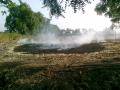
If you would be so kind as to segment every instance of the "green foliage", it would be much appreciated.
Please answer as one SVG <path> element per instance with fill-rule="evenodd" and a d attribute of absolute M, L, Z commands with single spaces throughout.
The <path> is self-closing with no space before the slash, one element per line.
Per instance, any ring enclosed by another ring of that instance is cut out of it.
<path fill-rule="evenodd" d="M 78 9 L 82 9 L 80 10 L 84 11 L 84 7 L 87 6 L 85 5 L 91 3 L 92 0 L 41 0 L 41 2 L 44 3 L 42 4 L 46 6 L 44 7 L 49 7 L 50 9 L 51 16 L 52 15 L 61 16 L 62 14 L 62 12 L 64 12 L 67 6 L 68 7 L 69 6 L 73 8 L 73 9 L 75 13 Z M 12 2 L 14 0 L 3 0 L 1 1 L 0 2 L 0 3 L 5 5 L 7 8 L 14 7 L 16 4 Z"/>
<path fill-rule="evenodd" d="M 73 8 L 75 13 L 78 9 L 82 9 L 83 12 L 84 10 L 85 5 L 91 3 L 91 0 L 60 0 L 62 1 L 56 0 L 42 0 L 42 1 L 45 6 L 45 7 L 49 7 L 50 9 L 51 15 L 55 15 L 59 16 L 63 14 L 61 13 L 64 12 L 67 6 L 68 7 L 69 6 Z M 64 4 L 65 7 L 62 6 L 63 2 Z"/>
<path fill-rule="evenodd" d="M 33 12 L 29 6 L 25 3 L 19 3 L 21 4 L 11 8 L 9 8 L 9 14 L 6 19 L 5 28 L 6 26 L 9 32 L 17 32 L 21 34 L 33 34 L 37 27 L 41 28 L 39 27 L 41 27 L 43 22 L 44 22 L 44 19 L 41 13 L 38 12 L 38 13 Z"/>
<path fill-rule="evenodd" d="M 11 1 L 13 0 L 0 0 L 0 5 L 5 7 L 9 9 L 16 6 L 17 5 L 13 2 Z"/>
<path fill-rule="evenodd" d="M 63 14 L 61 13 L 64 12 L 66 8 L 67 6 L 68 8 L 68 6 L 73 8 L 74 12 L 75 12 L 79 9 L 83 11 L 84 13 L 84 7 L 88 4 L 89 4 L 93 1 L 95 0 L 41 0 L 41 1 L 45 7 L 49 7 L 50 9 L 51 15 L 55 15 L 59 16 Z M 103 13 L 107 16 L 109 16 L 113 22 L 118 22 L 120 19 L 120 11 L 119 13 L 120 7 L 120 0 L 100 0 L 100 3 L 97 4 L 95 10 L 96 10 L 98 14 L 103 14 Z M 16 4 L 11 1 L 13 0 L 1 0 L 0 3 L 5 5 L 8 8 L 16 6 Z"/>
<path fill-rule="evenodd" d="M 104 14 L 105 16 L 109 16 L 110 17 L 112 22 L 117 22 L 117 24 L 120 20 L 120 0 L 101 0 L 101 2 L 96 5 L 95 11 L 99 14 Z"/>
<path fill-rule="evenodd" d="M 51 15 L 60 16 L 62 16 L 62 12 L 64 12 L 67 6 L 68 7 L 72 7 L 74 11 L 75 12 L 80 9 L 81 10 L 84 12 L 84 7 L 88 4 L 89 4 L 93 1 L 95 0 L 41 0 L 41 1 L 45 7 L 49 7 Z M 97 4 L 95 10 L 97 13 L 101 15 L 102 14 L 106 15 L 104 16 L 110 16 L 108 17 L 112 19 L 110 20 L 114 23 L 117 23 L 115 22 L 119 23 L 120 19 L 120 0 L 100 0 L 100 3 Z M 16 4 L 11 1 L 13 0 L 0 0 L 0 4 L 5 5 L 5 7 L 9 8 L 9 9 L 17 6 L 16 5 Z M 23 25 L 25 24 L 23 23 L 22 22 L 20 26 L 24 26 L 24 29 L 27 30 L 27 27 Z M 20 22 L 20 20 L 17 21 Z"/>

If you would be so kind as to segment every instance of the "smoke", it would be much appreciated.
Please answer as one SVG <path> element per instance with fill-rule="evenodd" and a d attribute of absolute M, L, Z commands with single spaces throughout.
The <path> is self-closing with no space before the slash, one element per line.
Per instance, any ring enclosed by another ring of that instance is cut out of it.
<path fill-rule="evenodd" d="M 59 50 L 64 49 L 68 49 L 78 47 L 85 44 L 93 43 L 106 42 L 107 40 L 111 40 L 111 41 L 116 39 L 120 39 L 120 37 L 119 33 L 114 32 L 116 31 L 111 30 L 108 28 L 102 31 L 96 31 L 92 29 L 86 30 L 76 30 L 79 31 L 75 33 L 75 31 L 69 30 L 71 31 L 67 30 L 57 30 L 56 28 L 52 28 L 55 26 L 48 26 L 44 28 L 40 31 L 40 33 L 35 36 L 34 36 L 31 38 L 26 38 L 18 41 L 18 44 L 40 44 L 40 48 L 43 49 L 57 49 Z"/>

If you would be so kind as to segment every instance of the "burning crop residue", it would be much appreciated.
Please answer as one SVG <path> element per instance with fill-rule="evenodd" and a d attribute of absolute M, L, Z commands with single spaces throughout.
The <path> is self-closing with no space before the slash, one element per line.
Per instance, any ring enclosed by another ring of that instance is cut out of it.
<path fill-rule="evenodd" d="M 64 49 L 68 49 L 78 47 L 84 44 L 91 43 L 92 39 L 93 41 L 94 36 L 94 32 L 91 32 L 93 31 L 83 34 L 79 34 L 81 33 L 76 34 L 68 33 L 69 32 L 64 33 L 64 31 L 61 31 L 59 34 L 54 32 L 53 34 L 51 31 L 46 31 L 48 32 L 40 32 L 40 34 L 36 36 L 31 39 L 25 38 L 27 39 L 23 39 L 19 41 L 18 40 L 18 44 L 22 45 L 25 44 L 41 44 L 39 45 L 40 47 L 38 48 L 45 49 L 60 49 L 58 50 Z"/>
<path fill-rule="evenodd" d="M 78 47 L 66 49 L 59 49 L 59 46 L 61 47 L 62 45 L 51 46 L 52 47 L 54 47 L 49 49 L 50 45 L 46 46 L 46 48 L 42 48 L 45 47 L 44 45 L 40 44 L 26 44 L 19 46 L 18 46 L 13 50 L 16 52 L 24 52 L 24 54 L 44 54 L 42 53 L 49 54 L 57 54 L 61 53 L 68 54 L 74 54 L 72 53 L 77 54 L 88 53 L 93 52 L 97 52 L 102 50 L 105 48 L 100 44 L 96 43 L 92 43 L 90 44 L 86 44 Z"/>
<path fill-rule="evenodd" d="M 105 41 L 110 40 L 112 41 L 116 39 L 120 39 L 120 35 L 118 34 L 114 34 L 116 33 L 112 30 L 97 31 L 91 30 L 93 29 L 87 30 L 81 30 L 83 31 L 77 30 L 76 31 L 70 30 L 56 30 L 55 32 L 54 28 L 52 31 L 49 27 L 47 28 L 46 28 L 42 30 L 41 31 L 38 35 L 34 36 L 31 38 L 26 38 L 18 41 L 18 47 L 14 49 L 14 51 L 27 52 L 29 51 L 33 53 L 39 52 L 43 52 L 43 53 L 48 51 L 49 52 L 63 52 L 61 53 L 71 52 L 72 49 L 73 51 L 73 49 L 77 51 L 77 52 L 81 52 L 85 50 L 89 48 L 89 47 L 90 46 L 94 46 L 96 48 L 104 49 L 101 47 L 97 47 L 97 45 L 100 46 L 99 43 L 100 42 L 107 42 Z M 94 52 L 94 48 L 92 47 L 90 47 L 91 49 L 91 50 L 89 49 L 88 52 L 92 50 L 92 48 Z M 84 50 L 81 50 L 81 48 L 84 49 Z"/>

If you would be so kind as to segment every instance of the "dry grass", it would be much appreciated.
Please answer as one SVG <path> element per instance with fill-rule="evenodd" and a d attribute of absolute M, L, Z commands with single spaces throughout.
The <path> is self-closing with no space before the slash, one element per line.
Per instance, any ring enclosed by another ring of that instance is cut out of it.
<path fill-rule="evenodd" d="M 58 52 L 53 51 L 48 53 L 48 52 L 39 51 L 39 53 L 26 53 L 26 51 L 22 50 L 22 52 L 18 52 L 11 51 L 10 53 L 9 49 L 14 46 L 15 42 L 12 40 L 8 42 L 5 41 L 7 40 L 2 40 L 1 39 L 2 43 L 0 43 L 0 90 L 120 90 L 120 61 L 120 42 L 111 42 L 95 44 L 91 44 L 82 46 L 83 47 L 74 48 L 69 51 L 62 51 Z M 80 50 L 82 50 L 85 52 L 80 52 Z"/>
<path fill-rule="evenodd" d="M 5 32 L 7 33 L 1 32 L 0 33 L 0 43 L 5 43 L 6 42 L 7 43 L 8 42 L 17 40 L 22 37 L 20 34 L 14 33 L 9 33 Z"/>

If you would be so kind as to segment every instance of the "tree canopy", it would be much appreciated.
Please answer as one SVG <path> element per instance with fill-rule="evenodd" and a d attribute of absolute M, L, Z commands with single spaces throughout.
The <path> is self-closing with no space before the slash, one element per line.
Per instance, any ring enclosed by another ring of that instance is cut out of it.
<path fill-rule="evenodd" d="M 110 17 L 112 22 L 116 22 L 119 23 L 120 19 L 120 0 L 101 0 L 101 2 L 96 5 L 95 11 L 99 14 L 101 15 L 102 14 L 106 15 L 104 16 L 109 16 L 109 19 Z"/>
<path fill-rule="evenodd" d="M 62 15 L 62 12 L 64 12 L 66 8 L 67 6 L 68 8 L 68 6 L 73 8 L 74 12 L 75 12 L 79 9 L 81 9 L 83 12 L 84 10 L 85 5 L 91 3 L 91 0 L 42 0 L 44 6 L 45 4 L 45 7 L 49 7 L 50 9 L 51 15 L 58 15 L 58 16 Z M 64 3 L 63 7 L 62 4 L 62 3 Z"/>
<path fill-rule="evenodd" d="M 33 34 L 34 31 L 38 29 L 36 28 L 39 27 L 39 29 L 42 25 L 44 21 L 44 18 L 42 14 L 38 12 L 38 13 L 33 12 L 29 6 L 25 3 L 22 3 L 21 1 L 20 5 L 14 5 L 14 7 L 10 7 L 9 10 L 9 14 L 6 18 L 5 28 L 6 26 L 9 32 L 17 32 L 22 34 L 26 34 L 30 33 L 28 34 Z"/>
<path fill-rule="evenodd" d="M 95 0 L 40 0 L 43 4 L 45 7 L 49 7 L 50 9 L 50 11 L 51 15 L 60 16 L 62 15 L 62 12 L 64 12 L 67 6 L 68 7 L 72 7 L 74 11 L 75 12 L 80 9 L 81 10 L 84 12 L 84 7 L 88 4 L 89 4 L 93 1 Z M 104 16 L 109 16 L 109 19 L 110 17 L 112 22 L 117 22 L 117 24 L 120 20 L 120 16 L 119 18 L 120 14 L 120 0 L 98 0 L 101 2 L 97 4 L 95 10 L 97 13 L 101 15 L 102 14 L 106 15 Z M 14 0 L 0 0 L 0 4 L 3 5 L 4 5 L 8 8 L 10 8 L 16 5 L 14 4 L 16 3 L 11 2 Z"/>
<path fill-rule="evenodd" d="M 50 9 L 50 11 L 51 15 L 55 15 L 58 16 L 62 15 L 62 12 L 64 12 L 66 8 L 67 6 L 68 8 L 68 6 L 73 8 L 74 12 L 75 12 L 79 9 L 83 11 L 84 11 L 84 9 L 85 5 L 91 3 L 91 0 L 39 0 L 43 3 L 44 7 L 49 7 Z M 0 4 L 4 5 L 5 7 L 10 8 L 10 7 L 15 5 L 15 3 L 11 2 L 14 0 L 0 0 Z M 62 7 L 63 2 L 64 4 Z M 20 1 L 22 0 L 18 0 Z"/>
<path fill-rule="evenodd" d="M 13 2 L 11 1 L 13 0 L 0 0 L 0 8 L 2 6 L 8 8 L 9 9 L 16 6 L 17 5 Z"/>

